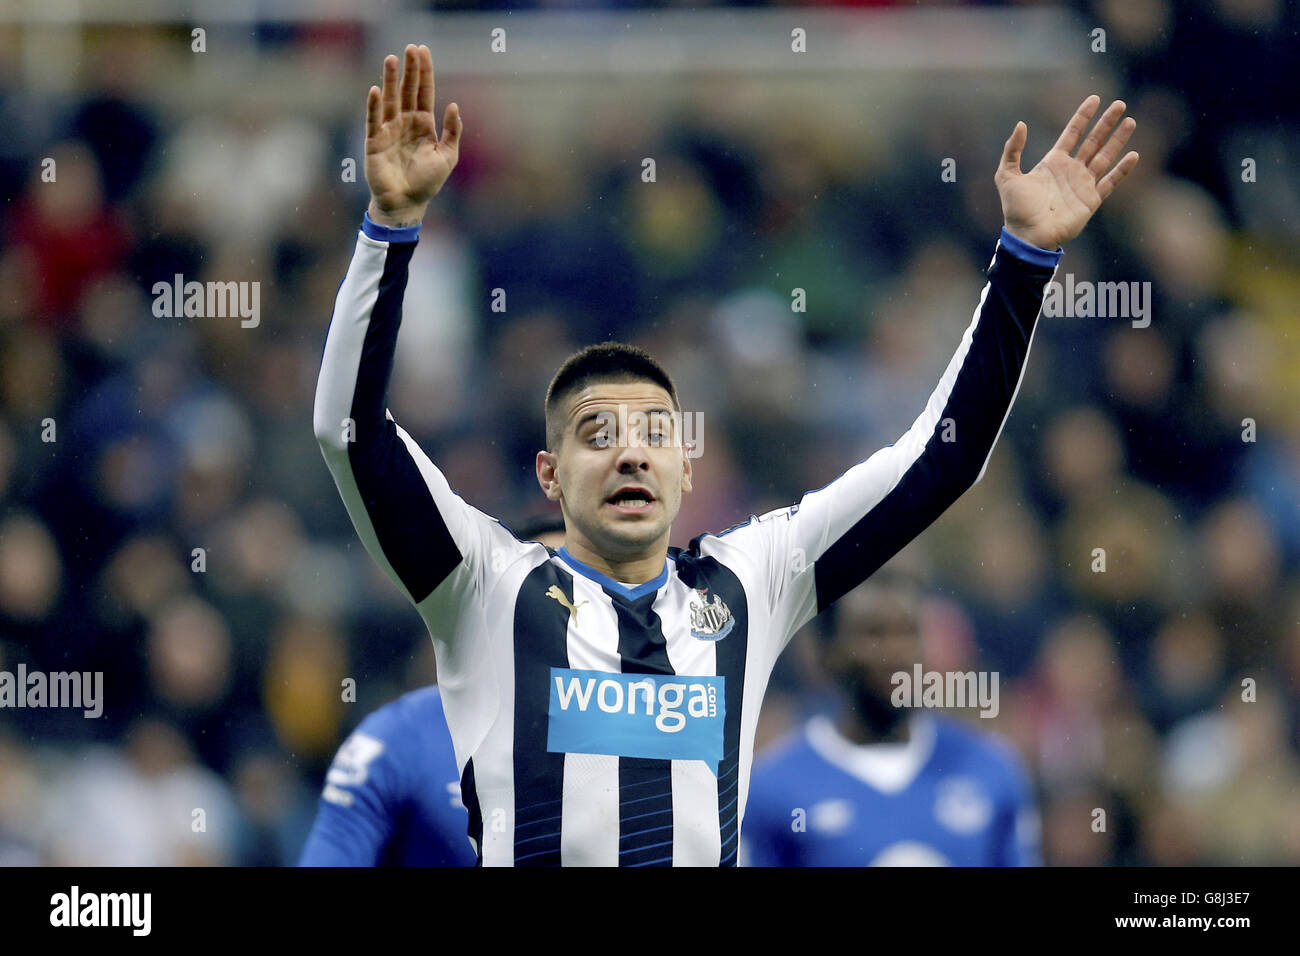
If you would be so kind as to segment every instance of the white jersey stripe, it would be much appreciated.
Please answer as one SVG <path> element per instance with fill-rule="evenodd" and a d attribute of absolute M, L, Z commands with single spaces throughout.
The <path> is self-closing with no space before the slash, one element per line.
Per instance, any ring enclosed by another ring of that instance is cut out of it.
<path fill-rule="evenodd" d="M 561 854 L 564 865 L 618 866 L 619 793 L 619 759 L 617 755 L 569 753 L 565 755 L 562 819 Z M 612 601 L 600 586 L 580 574 L 573 575 L 573 603 L 577 610 L 570 623 L 568 638 L 569 666 L 575 670 L 616 671 L 619 665 L 617 620 Z M 582 627 L 596 639 L 583 640 L 577 630 L 580 619 Z"/>

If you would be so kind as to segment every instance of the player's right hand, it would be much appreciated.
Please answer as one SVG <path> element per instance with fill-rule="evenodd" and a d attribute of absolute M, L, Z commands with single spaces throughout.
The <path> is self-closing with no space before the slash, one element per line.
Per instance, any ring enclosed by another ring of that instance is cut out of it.
<path fill-rule="evenodd" d="M 442 140 L 437 137 L 434 122 L 434 79 L 432 54 L 427 46 L 408 44 L 404 50 L 405 63 L 399 91 L 397 57 L 389 54 L 384 61 L 383 88 L 371 86 L 367 99 L 364 173 L 371 192 L 369 215 L 377 223 L 393 226 L 419 224 L 430 199 L 442 188 L 458 161 L 458 148 L 463 125 L 457 104 L 451 102 L 444 111 Z"/>

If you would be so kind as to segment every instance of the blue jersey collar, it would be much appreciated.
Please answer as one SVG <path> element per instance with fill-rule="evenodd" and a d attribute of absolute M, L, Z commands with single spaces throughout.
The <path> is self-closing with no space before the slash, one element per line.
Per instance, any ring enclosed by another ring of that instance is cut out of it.
<path fill-rule="evenodd" d="M 665 559 L 664 568 L 656 578 L 634 587 L 629 587 L 594 569 L 574 557 L 565 547 L 561 546 L 557 552 L 574 570 L 603 587 L 630 600 L 636 600 L 661 588 L 667 581 L 669 569 L 667 559 Z"/>

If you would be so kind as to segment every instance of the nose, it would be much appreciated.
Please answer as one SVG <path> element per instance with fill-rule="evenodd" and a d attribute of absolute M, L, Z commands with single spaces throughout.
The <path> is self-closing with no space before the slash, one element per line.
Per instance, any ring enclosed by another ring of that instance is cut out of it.
<path fill-rule="evenodd" d="M 616 461 L 616 468 L 621 473 L 627 473 L 648 468 L 649 458 L 647 451 L 648 446 L 641 440 L 633 429 L 620 449 Z"/>

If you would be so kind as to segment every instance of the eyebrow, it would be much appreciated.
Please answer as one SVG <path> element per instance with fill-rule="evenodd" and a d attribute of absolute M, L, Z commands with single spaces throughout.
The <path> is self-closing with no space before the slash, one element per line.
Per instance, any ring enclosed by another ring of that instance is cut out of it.
<path fill-rule="evenodd" d="M 580 432 L 587 423 L 597 419 L 608 412 L 589 412 L 577 421 L 574 427 L 574 433 Z M 672 410 L 666 406 L 658 406 L 644 410 L 645 415 L 650 416 L 661 414 L 672 415 Z"/>

